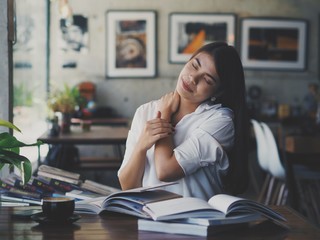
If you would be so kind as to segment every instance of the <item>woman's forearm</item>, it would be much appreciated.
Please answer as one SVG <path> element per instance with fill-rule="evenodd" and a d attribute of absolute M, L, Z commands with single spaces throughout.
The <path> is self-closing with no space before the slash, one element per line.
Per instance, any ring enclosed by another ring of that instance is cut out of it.
<path fill-rule="evenodd" d="M 173 140 L 173 134 L 165 138 L 158 140 L 155 145 L 155 162 L 156 172 L 159 180 L 164 181 L 173 181 L 182 178 L 184 175 L 184 173 L 177 161 L 174 154 L 174 148 L 175 148 Z M 166 95 L 161 99 L 162 101 L 159 109 L 161 113 L 161 118 L 166 121 L 172 124 L 173 120 L 172 118 L 173 114 L 177 112 L 179 106 L 180 100 L 179 94 L 175 91 Z"/>
<path fill-rule="evenodd" d="M 159 140 L 156 144 L 155 147 L 155 162 L 156 172 L 158 177 L 160 181 L 174 181 L 179 179 L 183 177 L 184 173 L 182 169 L 178 163 L 176 159 L 173 151 L 174 147 L 172 136 Z"/>
<path fill-rule="evenodd" d="M 142 186 L 142 180 L 144 172 L 145 167 L 146 155 L 146 150 L 136 148 L 132 154 L 131 157 L 128 162 L 123 168 L 119 174 L 119 181 L 121 185 L 122 190 L 125 190 L 140 187 Z"/>

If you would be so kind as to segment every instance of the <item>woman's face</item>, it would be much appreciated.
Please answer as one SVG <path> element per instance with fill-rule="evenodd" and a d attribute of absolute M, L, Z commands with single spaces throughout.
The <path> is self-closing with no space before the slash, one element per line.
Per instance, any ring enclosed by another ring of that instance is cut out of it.
<path fill-rule="evenodd" d="M 204 101 L 214 96 L 219 88 L 221 84 L 220 80 L 216 71 L 214 62 L 210 56 L 207 53 L 201 52 L 186 63 L 179 75 L 177 86 L 176 88 L 181 98 L 184 98 L 189 101 L 193 103 L 200 104 Z"/>

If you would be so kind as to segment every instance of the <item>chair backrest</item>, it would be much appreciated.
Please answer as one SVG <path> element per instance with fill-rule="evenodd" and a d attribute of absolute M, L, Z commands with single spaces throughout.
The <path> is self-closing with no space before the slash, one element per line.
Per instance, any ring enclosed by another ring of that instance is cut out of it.
<path fill-rule="evenodd" d="M 253 119 L 251 119 L 251 123 L 252 123 L 255 135 L 257 147 L 257 153 L 259 166 L 265 171 L 267 171 L 269 170 L 268 157 L 268 148 L 264 132 L 259 122 Z"/>
<path fill-rule="evenodd" d="M 261 121 L 261 125 L 265 135 L 267 141 L 268 151 L 268 157 L 269 161 L 268 165 L 269 173 L 275 177 L 280 179 L 284 179 L 285 177 L 285 170 L 282 164 L 279 153 L 277 145 L 277 143 L 272 132 L 270 128 L 266 123 L 262 122 Z"/>

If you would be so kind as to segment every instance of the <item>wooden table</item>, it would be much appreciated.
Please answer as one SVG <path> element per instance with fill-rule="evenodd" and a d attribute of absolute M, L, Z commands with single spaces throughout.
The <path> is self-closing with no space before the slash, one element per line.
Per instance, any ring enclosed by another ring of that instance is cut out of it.
<path fill-rule="evenodd" d="M 80 126 L 72 126 L 71 133 L 63 134 L 55 137 L 49 136 L 45 133 L 37 139 L 44 143 L 52 145 L 58 144 L 69 145 L 111 145 L 115 147 L 115 153 L 117 156 L 109 158 L 91 158 L 89 157 L 80 159 L 80 163 L 82 168 L 88 167 L 94 165 L 94 167 L 119 167 L 121 163 L 123 156 L 123 152 L 121 148 L 126 142 L 128 134 L 129 129 L 128 127 L 110 126 L 98 126 L 92 125 L 89 131 L 83 131 Z"/>
<path fill-rule="evenodd" d="M 71 124 L 76 125 L 80 125 L 82 121 L 90 121 L 92 125 L 98 125 L 115 126 L 128 126 L 130 122 L 131 121 L 127 118 L 94 118 L 86 119 L 72 118 L 71 120 Z"/>
<path fill-rule="evenodd" d="M 143 231 L 138 231 L 137 226 L 137 218 L 121 214 L 113 213 L 103 213 L 101 216 L 97 215 L 81 215 L 81 219 L 71 225 L 55 226 L 43 226 L 29 219 L 18 219 L 14 217 L 13 213 L 16 208 L 8 207 L 2 207 L 0 210 L 0 240 L 7 240 L 29 239 L 38 240 L 75 240 L 79 239 L 98 240 L 106 240 L 110 239 L 117 240 L 152 240 L 157 239 L 161 240 L 168 239 L 172 240 L 177 239 L 205 239 L 197 236 L 183 235 L 166 234 Z M 320 239 L 320 230 L 308 222 L 295 211 L 287 207 L 281 206 L 277 207 L 271 207 L 285 216 L 288 221 L 289 230 L 280 227 L 268 221 L 256 224 L 229 232 L 220 233 L 219 235 L 208 237 L 207 239 L 225 239 L 242 239 L 249 240 L 264 239 L 269 240 L 280 239 L 311 240 Z"/>

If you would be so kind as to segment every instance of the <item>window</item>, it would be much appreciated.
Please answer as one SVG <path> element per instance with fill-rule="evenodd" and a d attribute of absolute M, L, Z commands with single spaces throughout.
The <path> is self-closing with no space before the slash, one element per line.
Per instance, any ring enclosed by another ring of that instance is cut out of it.
<path fill-rule="evenodd" d="M 46 120 L 47 115 L 46 111 L 47 77 L 47 43 L 48 39 L 47 34 L 47 17 L 48 1 L 44 0 L 39 1 L 29 0 L 16 0 L 16 42 L 13 47 L 13 82 L 14 88 L 13 93 L 14 97 L 13 106 L 13 123 L 20 128 L 22 133 L 14 132 L 15 136 L 20 140 L 26 142 L 33 142 L 47 129 Z M 35 169 L 38 157 L 38 151 L 37 147 L 29 147 L 25 148 L 21 148 L 21 153 L 30 159 L 33 163 L 33 169 Z"/>

